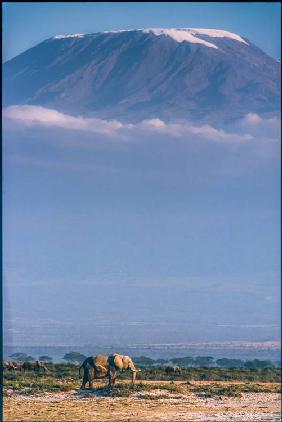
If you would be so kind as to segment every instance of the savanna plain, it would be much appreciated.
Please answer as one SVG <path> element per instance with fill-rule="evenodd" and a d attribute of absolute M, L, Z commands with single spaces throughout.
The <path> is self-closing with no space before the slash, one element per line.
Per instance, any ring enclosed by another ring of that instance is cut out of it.
<path fill-rule="evenodd" d="M 32 371 L 25 372 L 4 370 L 4 396 L 3 421 L 147 421 L 280 421 L 280 368 L 257 369 L 251 368 L 182 368 L 181 374 L 167 374 L 163 367 L 143 367 L 134 386 L 130 382 L 130 374 L 121 373 L 115 386 L 109 388 L 106 380 L 95 380 L 94 388 L 80 389 L 81 381 L 78 372 L 78 366 L 73 364 L 47 364 L 48 371 L 44 373 Z"/>

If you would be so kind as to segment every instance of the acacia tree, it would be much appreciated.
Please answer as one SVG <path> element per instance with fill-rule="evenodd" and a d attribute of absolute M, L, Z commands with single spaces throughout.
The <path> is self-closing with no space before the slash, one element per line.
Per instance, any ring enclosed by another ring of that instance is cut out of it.
<path fill-rule="evenodd" d="M 52 361 L 52 357 L 51 357 L 47 355 L 43 355 L 38 357 L 39 361 L 47 362 L 51 362 Z"/>
<path fill-rule="evenodd" d="M 148 357 L 144 356 L 140 356 L 138 357 L 134 357 L 132 358 L 134 362 L 138 365 L 139 365 L 143 366 L 141 365 L 149 366 L 153 365 L 155 361 L 152 359 Z"/>
<path fill-rule="evenodd" d="M 171 359 L 171 361 L 174 365 L 175 364 L 183 366 L 191 366 L 193 363 L 193 358 L 188 356 L 184 357 L 176 358 Z"/>
<path fill-rule="evenodd" d="M 26 354 L 27 353 L 14 353 L 8 356 L 14 360 L 15 361 L 23 361 L 21 362 L 35 361 L 35 358 L 31 356 Z"/>
<path fill-rule="evenodd" d="M 69 352 L 64 355 L 63 359 L 69 362 L 77 364 L 82 363 L 86 358 L 86 356 L 78 352 Z"/>
<path fill-rule="evenodd" d="M 214 362 L 214 358 L 210 356 L 198 356 L 193 359 L 193 363 L 195 366 L 206 367 L 211 366 Z"/>
<path fill-rule="evenodd" d="M 269 368 L 273 368 L 274 366 L 272 362 L 268 360 L 264 360 L 254 359 L 255 360 L 247 361 L 246 361 L 244 365 L 246 368 L 253 369 L 260 369 Z"/>
<path fill-rule="evenodd" d="M 239 359 L 222 358 L 218 359 L 216 361 L 217 366 L 221 367 L 230 368 L 240 368 L 244 367 L 244 361 L 243 361 L 240 359 Z"/>

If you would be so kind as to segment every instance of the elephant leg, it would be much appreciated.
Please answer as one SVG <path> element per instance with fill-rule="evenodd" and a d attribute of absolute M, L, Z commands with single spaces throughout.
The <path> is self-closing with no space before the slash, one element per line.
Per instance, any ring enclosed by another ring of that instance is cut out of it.
<path fill-rule="evenodd" d="M 96 377 L 95 371 L 92 375 L 92 372 L 94 371 L 89 371 L 88 374 L 88 378 L 89 388 L 93 388 L 93 381 Z"/>
<path fill-rule="evenodd" d="M 81 389 L 85 389 L 86 387 L 86 383 L 87 383 L 89 379 L 88 378 L 88 374 L 86 373 L 84 373 L 82 381 Z"/>
<path fill-rule="evenodd" d="M 111 386 L 115 384 L 115 382 L 117 375 L 116 370 L 113 368 L 112 367 L 109 371 L 109 386 Z"/>

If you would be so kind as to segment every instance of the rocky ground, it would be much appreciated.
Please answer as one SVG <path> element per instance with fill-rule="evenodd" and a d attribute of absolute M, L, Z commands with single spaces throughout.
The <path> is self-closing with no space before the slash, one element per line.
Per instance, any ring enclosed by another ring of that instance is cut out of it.
<path fill-rule="evenodd" d="M 171 391 L 161 388 L 146 389 L 135 392 L 126 397 L 110 397 L 98 390 L 79 390 L 64 392 L 43 393 L 35 395 L 23 395 L 7 390 L 4 402 L 4 421 L 115 421 L 139 422 L 164 421 L 276 421 L 280 421 L 280 394 L 271 392 L 249 392 L 236 396 L 229 397 L 199 393 L 193 388 L 201 382 L 193 382 L 192 388 L 190 382 L 186 389 L 187 383 L 179 383 L 181 391 Z M 158 386 L 163 386 L 166 382 L 158 381 Z"/>

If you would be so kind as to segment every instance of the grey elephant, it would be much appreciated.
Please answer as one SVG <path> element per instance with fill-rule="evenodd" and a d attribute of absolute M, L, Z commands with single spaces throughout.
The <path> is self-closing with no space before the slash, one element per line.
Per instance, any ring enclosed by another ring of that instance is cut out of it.
<path fill-rule="evenodd" d="M 99 379 L 108 377 L 109 381 L 109 386 L 114 385 L 118 372 L 125 370 L 130 370 L 132 377 L 132 383 L 134 384 L 136 378 L 136 374 L 139 370 L 135 366 L 132 360 L 129 356 L 126 356 L 118 354 L 113 354 L 111 355 L 101 355 L 93 356 L 86 358 L 82 364 L 79 369 L 79 375 L 82 368 L 84 369 L 84 372 L 82 382 L 81 389 L 85 389 L 86 384 L 88 381 L 90 389 L 92 388 L 94 379 Z"/>
<path fill-rule="evenodd" d="M 41 368 L 44 372 L 48 372 L 48 370 L 45 365 L 44 362 L 38 361 L 34 361 L 36 362 L 24 362 L 22 365 L 22 370 L 25 371 L 37 371 L 39 372 Z"/>
<path fill-rule="evenodd" d="M 165 368 L 166 375 L 167 374 L 172 373 L 177 374 L 181 374 L 181 368 L 178 366 L 174 365 L 170 365 Z"/>
<path fill-rule="evenodd" d="M 14 370 L 22 371 L 22 368 L 23 362 L 11 362 L 11 364 Z"/>

